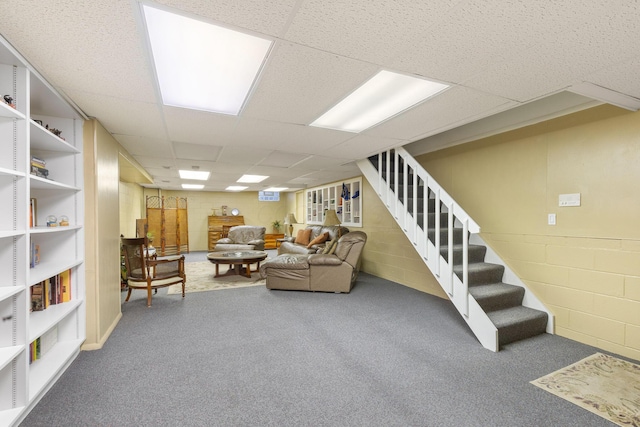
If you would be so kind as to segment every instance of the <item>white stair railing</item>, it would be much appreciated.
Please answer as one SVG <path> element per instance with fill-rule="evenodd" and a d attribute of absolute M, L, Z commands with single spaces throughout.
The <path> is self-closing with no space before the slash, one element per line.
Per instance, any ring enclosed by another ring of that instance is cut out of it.
<path fill-rule="evenodd" d="M 498 351 L 498 331 L 486 314 L 468 292 L 468 251 L 470 234 L 478 234 L 481 228 L 426 171 L 415 160 L 405 149 L 398 148 L 378 154 L 377 168 L 367 159 L 358 162 L 358 166 L 414 247 L 483 346 L 493 351 Z M 454 225 L 462 228 L 462 244 L 463 248 L 462 269 L 462 281 L 455 273 L 453 259 Z M 441 256 L 441 214 L 447 214 L 447 259 Z M 434 213 L 435 234 L 432 242 L 429 238 L 428 227 L 428 212 Z M 418 221 L 419 185 L 422 181 L 423 217 L 421 225 Z M 407 183 L 411 183 L 411 207 L 407 206 L 409 192 Z M 429 199 L 434 200 L 435 209 L 430 210 Z"/>

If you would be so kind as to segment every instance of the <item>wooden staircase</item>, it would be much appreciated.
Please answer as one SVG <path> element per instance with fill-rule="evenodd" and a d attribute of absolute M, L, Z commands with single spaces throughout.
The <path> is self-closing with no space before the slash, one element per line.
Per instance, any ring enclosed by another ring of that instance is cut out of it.
<path fill-rule="evenodd" d="M 483 242 L 478 233 L 480 228 L 466 213 L 405 150 L 399 148 L 380 153 L 358 163 L 361 170 L 414 246 L 449 297 L 484 347 L 496 352 L 503 345 L 547 332 L 553 333 L 553 316 L 491 249 Z"/>

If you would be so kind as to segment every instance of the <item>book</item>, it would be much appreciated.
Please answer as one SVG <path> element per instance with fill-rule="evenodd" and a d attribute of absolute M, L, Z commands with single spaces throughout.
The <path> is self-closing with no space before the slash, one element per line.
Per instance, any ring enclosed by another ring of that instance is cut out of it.
<path fill-rule="evenodd" d="M 31 167 L 31 174 L 33 174 L 39 176 L 47 177 L 49 174 L 49 173 L 48 169 L 38 166 L 32 164 Z"/>
<path fill-rule="evenodd" d="M 43 297 L 43 287 L 42 283 L 38 283 L 31 286 L 31 304 L 30 311 L 40 311 L 44 310 Z"/>
<path fill-rule="evenodd" d="M 29 226 L 32 227 L 36 227 L 37 225 L 37 199 L 35 198 L 31 198 L 30 201 L 29 222 Z"/>
<path fill-rule="evenodd" d="M 47 167 L 46 166 L 46 161 L 32 155 L 31 158 L 31 165 L 43 168 Z"/>
<path fill-rule="evenodd" d="M 71 299 L 71 270 L 67 270 L 59 274 L 60 278 L 61 286 L 61 302 L 69 302 Z"/>

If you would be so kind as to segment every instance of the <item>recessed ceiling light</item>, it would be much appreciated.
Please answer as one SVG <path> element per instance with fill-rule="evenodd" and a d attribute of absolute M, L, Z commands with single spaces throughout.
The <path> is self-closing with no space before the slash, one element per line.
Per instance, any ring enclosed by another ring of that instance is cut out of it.
<path fill-rule="evenodd" d="M 239 180 L 238 178 L 237 182 L 250 183 L 258 183 L 268 178 L 268 176 L 252 175 L 243 175 Z"/>
<path fill-rule="evenodd" d="M 204 187 L 204 185 L 200 184 L 182 184 L 182 188 L 185 189 L 203 189 Z"/>
<path fill-rule="evenodd" d="M 271 40 L 235 31 L 185 16 L 173 13 L 143 4 L 142 9 L 150 44 L 153 61 L 163 101 L 165 105 L 236 115 L 240 112 L 273 44 Z"/>
<path fill-rule="evenodd" d="M 406 110 L 431 97 L 449 87 L 448 85 L 410 76 L 382 70 L 336 105 L 309 125 L 312 126 L 357 133 L 376 125 Z"/>
<path fill-rule="evenodd" d="M 203 171 L 183 170 L 179 170 L 179 174 L 180 178 L 185 179 L 204 180 L 208 180 L 209 178 L 210 172 L 208 171 Z"/>
<path fill-rule="evenodd" d="M 241 191 L 246 189 L 249 187 L 243 186 L 229 186 L 225 189 L 228 191 Z"/>
<path fill-rule="evenodd" d="M 288 187 L 271 187 L 264 190 L 262 191 L 276 192 L 280 192 L 288 189 Z"/>

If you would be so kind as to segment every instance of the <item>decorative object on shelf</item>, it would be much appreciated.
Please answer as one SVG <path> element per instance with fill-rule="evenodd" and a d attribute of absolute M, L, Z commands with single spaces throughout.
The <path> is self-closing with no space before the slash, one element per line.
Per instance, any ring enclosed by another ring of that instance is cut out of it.
<path fill-rule="evenodd" d="M 279 220 L 274 220 L 276 221 L 273 221 L 271 225 L 272 225 L 273 229 L 276 233 L 279 233 L 280 229 L 282 225 Z"/>
<path fill-rule="evenodd" d="M 49 227 L 56 227 L 57 225 L 57 217 L 54 215 L 48 215 L 46 219 L 46 226 Z"/>
<path fill-rule="evenodd" d="M 40 120 L 34 120 L 34 122 L 41 126 L 43 126 L 43 122 Z"/>
<path fill-rule="evenodd" d="M 3 98 L 6 104 L 7 104 L 11 107 L 15 109 L 16 108 L 14 102 L 13 98 L 9 95 L 4 95 Z"/>
<path fill-rule="evenodd" d="M 350 192 L 347 186 L 346 186 L 344 182 L 342 185 L 342 192 L 341 196 L 345 201 L 350 199 Z"/>
<path fill-rule="evenodd" d="M 222 216 L 227 216 L 227 206 L 225 205 L 224 204 L 221 208 L 222 212 Z"/>
<path fill-rule="evenodd" d="M 293 224 L 297 224 L 298 222 L 293 213 L 288 213 L 284 219 L 284 223 L 285 225 L 289 225 L 288 229 L 288 233 L 289 232 L 287 237 L 291 237 L 293 232 Z"/>
<path fill-rule="evenodd" d="M 231 214 L 234 216 L 235 216 L 239 215 L 240 211 L 236 208 L 234 208 L 231 210 Z"/>
<path fill-rule="evenodd" d="M 341 222 L 337 215 L 336 211 L 332 209 L 330 209 L 325 211 L 325 215 L 324 220 L 322 225 L 325 226 L 337 226 L 341 224 Z M 338 240 L 341 236 L 341 230 L 342 229 L 338 228 Z"/>
<path fill-rule="evenodd" d="M 69 226 L 69 218 L 65 215 L 61 215 L 59 221 L 59 225 L 62 226 Z"/>

